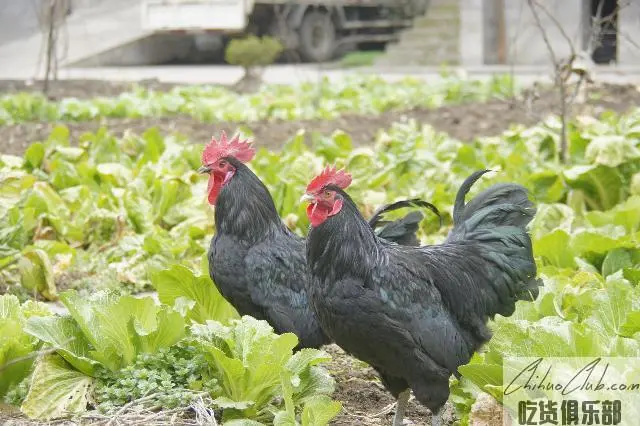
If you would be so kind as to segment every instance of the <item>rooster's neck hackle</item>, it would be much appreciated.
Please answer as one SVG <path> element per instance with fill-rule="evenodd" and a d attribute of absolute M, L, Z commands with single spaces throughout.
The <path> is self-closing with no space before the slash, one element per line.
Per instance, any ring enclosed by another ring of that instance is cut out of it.
<path fill-rule="evenodd" d="M 314 275 L 328 278 L 328 282 L 332 282 L 348 277 L 368 279 L 375 267 L 381 263 L 381 252 L 378 239 L 372 229 L 362 216 L 357 207 L 348 195 L 338 188 L 329 188 L 336 191 L 343 199 L 343 206 L 341 211 L 310 231 L 308 238 L 307 255 L 311 270 Z"/>
<path fill-rule="evenodd" d="M 268 236 L 284 227 L 268 189 L 250 169 L 239 161 L 232 161 L 236 168 L 236 172 L 232 179 L 221 189 L 215 210 L 216 233 L 230 235 L 254 245 Z"/>

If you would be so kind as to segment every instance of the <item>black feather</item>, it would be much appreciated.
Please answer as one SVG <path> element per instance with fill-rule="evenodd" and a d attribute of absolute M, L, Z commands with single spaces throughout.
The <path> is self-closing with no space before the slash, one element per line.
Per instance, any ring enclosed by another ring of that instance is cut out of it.
<path fill-rule="evenodd" d="M 346 193 L 335 187 L 329 187 L 344 198 L 342 210 L 311 230 L 307 239 L 307 261 L 313 277 L 309 293 L 312 306 L 325 332 L 344 349 L 373 366 L 383 377 L 383 382 L 394 396 L 408 387 L 412 388 L 417 399 L 436 413 L 449 396 L 448 379 L 491 337 L 486 322 L 496 314 L 509 315 L 513 313 L 516 300 L 532 300 L 537 297 L 539 282 L 526 226 L 533 216 L 535 209 L 522 186 L 510 184 L 493 185 L 465 205 L 464 199 L 471 186 L 485 172 L 477 172 L 466 180 L 459 190 L 454 209 L 454 227 L 444 244 L 419 247 L 408 247 L 388 243 L 376 236 Z"/>
<path fill-rule="evenodd" d="M 383 220 L 384 214 L 401 208 L 412 207 L 421 207 L 426 208 L 435 213 L 439 219 L 440 226 L 442 226 L 442 218 L 437 208 L 431 203 L 418 199 L 410 199 L 395 202 L 390 204 L 384 205 L 377 209 L 369 220 L 369 225 L 374 229 L 384 225 L 380 230 L 376 232 L 379 237 L 403 245 L 419 246 L 420 242 L 417 236 L 417 232 L 420 224 L 424 217 L 420 212 L 411 212 L 405 216 L 395 221 L 387 221 Z"/>
<path fill-rule="evenodd" d="M 416 199 L 401 200 L 382 206 L 377 209 L 369 220 L 369 224 L 372 228 L 376 229 L 384 214 L 401 208 L 412 207 L 422 207 L 428 209 L 437 215 L 439 219 L 440 226 L 442 226 L 442 217 L 437 207 L 430 203 L 420 199 L 414 198 Z"/>

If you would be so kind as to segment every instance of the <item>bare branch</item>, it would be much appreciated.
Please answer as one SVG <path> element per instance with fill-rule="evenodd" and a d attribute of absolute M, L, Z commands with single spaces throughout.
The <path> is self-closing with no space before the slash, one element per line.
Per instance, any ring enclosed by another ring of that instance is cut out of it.
<path fill-rule="evenodd" d="M 39 18 L 41 29 L 44 35 L 38 62 L 38 70 L 39 72 L 41 56 L 44 50 L 45 62 L 45 70 L 43 92 L 47 95 L 49 88 L 50 79 L 57 80 L 59 63 L 59 39 L 60 29 L 66 22 L 68 6 L 68 0 L 48 0 L 43 9 L 40 9 Z"/>
<path fill-rule="evenodd" d="M 558 61 L 557 62 L 556 54 L 546 32 L 542 24 L 538 13 L 536 9 L 537 2 L 533 0 L 527 0 L 528 4 L 530 8 L 537 27 L 540 32 L 549 54 L 553 64 L 556 65 Z"/>
<path fill-rule="evenodd" d="M 592 18 L 590 32 L 591 36 L 588 43 L 587 48 L 587 52 L 593 52 L 597 46 L 595 45 L 599 43 L 599 39 L 602 28 L 603 23 L 601 19 L 602 15 L 602 9 L 604 5 L 604 0 L 599 1 L 595 17 Z"/>
<path fill-rule="evenodd" d="M 588 78 L 588 74 L 584 73 L 585 74 L 580 74 L 579 79 L 575 86 L 573 94 L 570 97 L 567 101 L 569 105 L 575 104 L 574 103 L 577 99 L 583 87 L 583 83 L 586 83 Z"/>
<path fill-rule="evenodd" d="M 548 18 L 550 19 L 560 32 L 562 36 L 566 41 L 568 45 L 571 50 L 571 54 L 575 56 L 575 51 L 572 40 L 565 31 L 562 24 L 556 18 L 541 2 L 531 0 L 527 0 L 534 14 L 534 19 L 536 19 L 536 24 L 541 28 L 542 28 L 538 14 L 534 10 L 533 4 L 534 4 L 547 15 Z"/>
<path fill-rule="evenodd" d="M 571 66 L 576 57 L 574 48 L 570 38 L 568 37 L 555 17 L 552 17 L 553 22 L 559 29 L 569 44 L 572 53 L 569 59 L 566 63 L 558 58 L 545 28 L 542 23 L 536 7 L 540 7 L 546 14 L 550 16 L 549 11 L 541 6 L 537 1 L 532 0 L 528 0 L 528 4 L 530 8 L 537 27 L 541 33 L 554 67 L 554 78 L 555 84 L 559 91 L 561 128 L 559 154 L 560 162 L 565 163 L 568 149 L 568 117 L 571 105 L 568 104 L 567 93 L 567 84 L 568 76 L 563 76 L 563 70 L 572 68 Z"/>
<path fill-rule="evenodd" d="M 48 95 L 49 82 L 53 64 L 53 58 L 55 55 L 55 38 L 54 33 L 56 24 L 55 20 L 56 4 L 56 0 L 49 0 L 49 11 L 47 16 L 48 22 L 46 48 L 46 53 L 45 70 L 43 92 Z"/>

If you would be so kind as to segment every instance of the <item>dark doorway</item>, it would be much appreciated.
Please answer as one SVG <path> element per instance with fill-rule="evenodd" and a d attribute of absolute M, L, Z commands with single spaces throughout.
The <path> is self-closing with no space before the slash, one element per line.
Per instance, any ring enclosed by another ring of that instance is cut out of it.
<path fill-rule="evenodd" d="M 591 15 L 592 21 L 591 30 L 591 34 L 599 29 L 599 33 L 596 37 L 590 36 L 595 48 L 592 54 L 593 61 L 597 64 L 608 64 L 617 60 L 618 0 L 591 0 Z"/>

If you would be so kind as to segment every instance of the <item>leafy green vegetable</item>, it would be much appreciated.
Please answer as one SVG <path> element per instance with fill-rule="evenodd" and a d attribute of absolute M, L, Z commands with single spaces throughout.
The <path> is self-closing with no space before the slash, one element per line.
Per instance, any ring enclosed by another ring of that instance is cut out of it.
<path fill-rule="evenodd" d="M 301 421 L 302 426 L 324 426 L 329 424 L 332 419 L 338 415 L 342 408 L 340 403 L 332 400 L 328 397 L 324 395 L 318 395 L 306 401 L 302 412 Z"/>
<path fill-rule="evenodd" d="M 28 164 L 32 169 L 36 169 L 40 167 L 45 156 L 45 149 L 43 143 L 37 142 L 28 147 L 24 154 L 25 159 Z"/>
<path fill-rule="evenodd" d="M 292 375 L 290 371 L 286 370 L 281 373 L 281 382 L 285 404 L 285 409 L 277 412 L 274 417 L 273 424 L 283 426 L 288 425 L 299 426 L 327 426 L 331 420 L 338 415 L 342 407 L 340 402 L 334 401 L 328 396 L 323 394 L 312 395 L 304 399 L 304 404 L 299 417 L 301 421 L 298 421 L 298 416 L 296 415 L 295 396 L 293 390 L 293 383 L 297 381 L 296 377 Z"/>
<path fill-rule="evenodd" d="M 36 177 L 23 171 L 16 170 L 13 167 L 3 166 L 1 170 L 0 177 L 0 217 L 4 217 L 11 207 L 15 206 L 22 199 L 24 192 L 36 182 Z"/>
<path fill-rule="evenodd" d="M 593 163 L 605 165 L 611 167 L 616 167 L 624 163 L 630 158 L 640 157 L 640 151 L 635 147 L 635 143 L 631 140 L 621 135 L 608 135 L 594 137 L 587 147 L 585 154 L 586 160 Z"/>
<path fill-rule="evenodd" d="M 49 300 L 57 300 L 57 290 L 54 282 L 52 265 L 46 252 L 40 249 L 30 249 L 24 251 L 18 263 L 22 282 L 22 286 L 29 290 L 37 291 Z"/>
<path fill-rule="evenodd" d="M 33 351 L 39 349 L 40 343 L 24 331 L 25 324 L 30 318 L 34 319 L 41 315 L 47 317 L 50 313 L 46 306 L 38 302 L 28 301 L 21 305 L 17 297 L 12 295 L 0 295 L 0 372 L 2 379 L 0 383 L 0 397 L 4 397 L 10 388 L 19 384 L 29 373 L 34 360 Z"/>
<path fill-rule="evenodd" d="M 222 296 L 214 285 L 208 275 L 197 276 L 187 267 L 180 265 L 175 265 L 153 275 L 152 282 L 157 290 L 160 301 L 165 304 L 172 306 L 177 310 L 184 313 L 185 319 L 194 321 L 198 323 L 204 323 L 208 320 L 215 320 L 225 323 L 230 319 L 239 317 L 237 312 Z"/>
<path fill-rule="evenodd" d="M 16 384 L 12 384 L 12 385 L 4 397 L 4 402 L 9 405 L 17 407 L 21 406 L 26 397 L 28 393 L 31 382 L 31 376 L 26 376 L 23 380 Z"/>
<path fill-rule="evenodd" d="M 60 296 L 84 336 L 93 349 L 89 353 L 90 357 L 113 371 L 132 363 L 139 352 L 153 352 L 160 348 L 169 346 L 180 340 L 184 333 L 184 321 L 178 313 L 170 311 L 168 307 L 158 307 L 152 298 L 136 298 L 131 296 L 115 297 L 105 293 L 100 293 L 89 299 L 82 298 L 74 291 L 67 291 Z"/>
<path fill-rule="evenodd" d="M 25 331 L 40 340 L 56 348 L 56 352 L 74 368 L 87 375 L 92 376 L 96 375 L 96 368 L 101 364 L 90 356 L 91 347 L 77 323 L 70 316 L 51 316 L 30 319 L 25 328 Z"/>
<path fill-rule="evenodd" d="M 163 348 L 154 353 L 143 353 L 138 355 L 134 363 L 113 374 L 107 371 L 98 375 L 95 395 L 99 410 L 108 413 L 115 411 L 130 401 L 145 397 L 145 407 L 162 407 L 168 409 L 190 405 L 196 398 L 204 393 L 216 393 L 220 391 L 216 380 L 208 377 L 209 368 L 202 353 L 186 339 L 169 348 Z"/>
<path fill-rule="evenodd" d="M 37 360 L 29 392 L 21 407 L 22 412 L 31 418 L 43 420 L 48 420 L 66 417 L 84 412 L 89 401 L 91 389 L 93 385 L 93 379 L 70 366 L 63 358 L 55 354 L 48 354 Z"/>
<path fill-rule="evenodd" d="M 26 331 L 44 341 L 59 348 L 60 355 L 76 368 L 88 375 L 93 375 L 95 371 L 94 367 L 98 363 L 114 371 L 132 363 L 138 353 L 147 352 L 154 352 L 160 348 L 168 347 L 180 340 L 184 333 L 184 322 L 181 316 L 167 307 L 157 306 L 152 298 L 137 298 L 130 296 L 117 297 L 101 292 L 88 299 L 80 298 L 75 291 L 67 291 L 61 295 L 61 299 L 71 314 L 71 317 L 36 318 L 29 320 Z"/>
<path fill-rule="evenodd" d="M 529 309 L 526 318 L 516 319 L 525 316 L 519 305 L 519 311 L 511 318 L 497 318 L 493 325 L 494 335 L 483 354 L 474 356 L 470 364 L 460 367 L 461 374 L 476 386 L 500 400 L 502 396 L 502 358 L 508 356 L 526 357 L 531 355 L 552 357 L 593 356 L 610 356 L 633 357 L 640 356 L 640 330 L 638 321 L 640 310 L 640 290 L 620 276 L 620 270 L 611 273 L 606 281 L 596 273 L 577 272 L 562 272 L 553 268 L 547 268 L 544 273 L 545 287 L 536 304 L 528 304 L 538 309 Z M 627 257 L 614 250 L 607 265 L 611 265 Z M 547 273 L 553 273 L 557 278 L 553 281 L 547 278 Z M 545 300 L 551 301 L 551 308 L 547 307 Z M 605 266 L 609 270 L 614 270 L 613 266 Z"/>
<path fill-rule="evenodd" d="M 119 215 L 117 213 L 104 209 L 97 209 L 92 212 L 84 226 L 83 232 L 85 236 L 85 240 L 89 243 L 96 244 L 104 244 L 113 240 L 121 226 Z"/>
<path fill-rule="evenodd" d="M 335 405 L 327 404 L 314 406 L 314 399 L 319 395 L 327 395 L 333 392 L 333 379 L 322 369 L 316 365 L 329 359 L 328 355 L 318 350 L 308 348 L 293 355 L 293 349 L 298 343 L 296 336 L 290 333 L 276 335 L 267 323 L 245 316 L 238 320 L 232 320 L 228 327 L 214 321 L 208 321 L 203 325 L 194 325 L 192 329 L 205 354 L 206 358 L 213 368 L 213 374 L 222 388 L 222 394 L 212 402 L 223 409 L 223 419 L 228 420 L 246 418 L 263 421 L 273 417 L 271 405 L 280 392 L 284 392 L 285 404 L 289 405 L 287 412 L 291 415 L 294 407 L 310 404 L 311 413 L 306 415 L 328 416 L 332 418 L 337 412 L 330 416 Z"/>
<path fill-rule="evenodd" d="M 624 249 L 615 249 L 608 252 L 604 259 L 602 266 L 602 274 L 605 278 L 621 270 L 632 266 L 632 258 L 630 252 Z"/>
<path fill-rule="evenodd" d="M 163 348 L 171 347 L 185 335 L 185 324 L 182 316 L 168 307 L 156 305 L 152 298 L 118 297 L 101 291 L 88 299 L 80 298 L 75 290 L 61 293 L 61 299 L 69 311 L 71 316 L 29 317 L 24 331 L 55 348 L 57 354 L 43 358 L 34 372 L 30 389 L 22 407 L 23 412 L 32 418 L 43 419 L 55 419 L 85 411 L 88 399 L 91 395 L 94 379 L 103 368 L 114 373 L 134 363 L 140 353 L 154 353 Z"/>
<path fill-rule="evenodd" d="M 436 107 L 444 104 L 486 99 L 497 96 L 506 96 L 512 93 L 514 85 L 510 76 L 497 76 L 487 81 L 462 79 L 452 74 L 426 85 L 419 79 L 407 78 L 392 84 L 377 76 L 358 76 L 338 82 L 325 78 L 319 84 L 315 82 L 304 83 L 297 86 L 267 85 L 254 94 L 241 95 L 221 87 L 207 86 L 178 87 L 164 93 L 138 88 L 115 97 L 84 100 L 69 98 L 53 103 L 40 94 L 22 93 L 0 96 L 0 125 L 31 121 L 86 121 L 104 117 L 147 117 L 186 114 L 204 122 L 225 121 L 248 121 L 262 119 L 292 119 L 315 118 L 330 119 L 344 112 L 377 113 L 396 108 L 419 107 Z"/>

